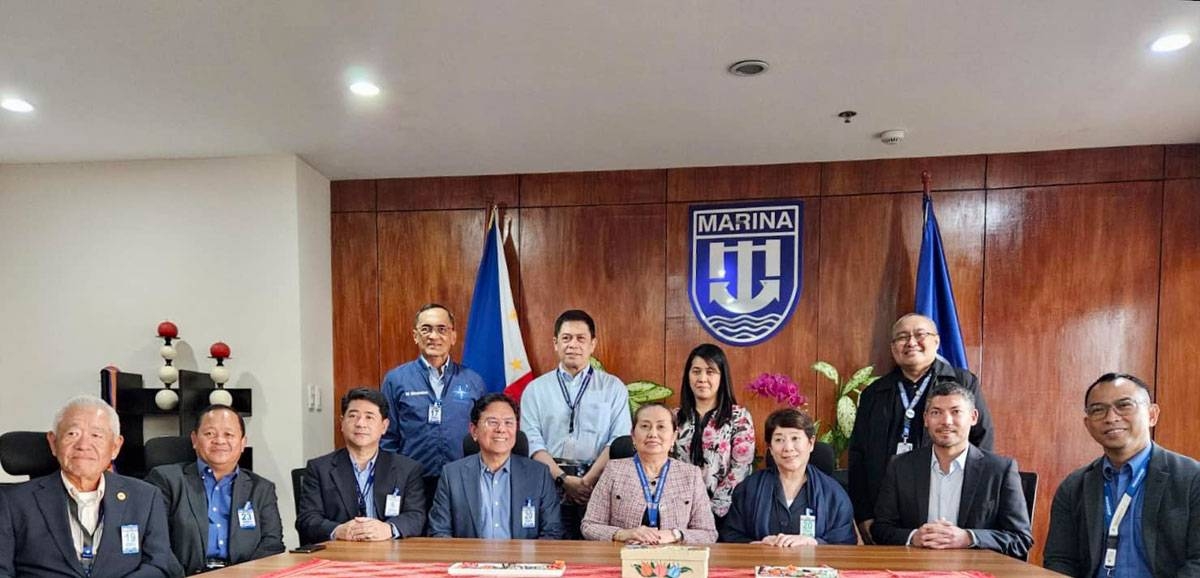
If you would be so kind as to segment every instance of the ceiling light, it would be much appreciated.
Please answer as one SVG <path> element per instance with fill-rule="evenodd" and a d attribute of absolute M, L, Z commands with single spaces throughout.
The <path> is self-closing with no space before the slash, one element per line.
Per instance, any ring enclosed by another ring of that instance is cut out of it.
<path fill-rule="evenodd" d="M 1159 37 L 1151 46 L 1151 50 L 1155 52 L 1172 52 L 1183 48 L 1189 45 L 1193 39 L 1187 34 L 1172 34 Z"/>
<path fill-rule="evenodd" d="M 350 85 L 350 91 L 358 95 L 370 97 L 378 95 L 380 92 L 379 86 L 367 81 L 359 81 Z"/>
<path fill-rule="evenodd" d="M 12 97 L 8 98 L 4 98 L 0 103 L 0 107 L 13 112 L 24 113 L 32 112 L 34 108 L 29 102 L 19 98 Z"/>
<path fill-rule="evenodd" d="M 730 73 L 739 76 L 753 76 L 758 75 L 766 71 L 770 67 L 767 62 L 760 60 L 743 60 L 730 65 L 728 69 Z"/>

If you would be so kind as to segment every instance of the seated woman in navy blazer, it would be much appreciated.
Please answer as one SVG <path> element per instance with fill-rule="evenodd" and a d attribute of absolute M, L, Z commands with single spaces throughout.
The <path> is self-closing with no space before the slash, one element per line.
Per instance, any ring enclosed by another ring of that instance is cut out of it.
<path fill-rule="evenodd" d="M 810 416 L 796 409 L 789 408 L 775 411 L 765 421 L 765 434 L 775 465 L 750 476 L 734 490 L 732 504 L 721 532 L 722 542 L 754 542 L 780 547 L 791 547 L 821 544 L 857 544 L 852 506 L 848 495 L 839 483 L 810 464 L 809 459 L 815 443 L 815 424 Z"/>
<path fill-rule="evenodd" d="M 678 431 L 675 416 L 665 405 L 654 403 L 640 407 L 634 417 L 632 437 L 636 452 L 633 458 L 610 460 L 593 490 L 581 527 L 583 536 L 590 540 L 607 540 L 644 544 L 668 544 L 672 543 L 703 544 L 715 542 L 717 537 L 712 509 L 701 471 L 698 467 L 668 457 Z"/>

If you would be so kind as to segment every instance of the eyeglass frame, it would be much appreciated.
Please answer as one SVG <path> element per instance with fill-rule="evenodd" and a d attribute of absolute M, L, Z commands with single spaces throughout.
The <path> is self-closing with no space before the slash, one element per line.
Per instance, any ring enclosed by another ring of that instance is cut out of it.
<path fill-rule="evenodd" d="M 448 335 L 456 329 L 451 325 L 439 325 L 435 326 L 431 325 L 421 325 L 416 328 L 417 333 L 422 336 L 427 337 L 435 333 L 443 337 Z"/>
<path fill-rule="evenodd" d="M 1136 413 L 1137 408 L 1144 405 L 1148 407 L 1152 404 L 1149 400 L 1145 401 L 1130 397 L 1120 399 L 1111 404 L 1105 403 L 1096 403 L 1087 405 L 1084 409 L 1086 417 L 1093 421 L 1102 421 L 1109 415 L 1110 411 L 1115 411 L 1118 416 L 1123 417 L 1127 417 Z M 1123 413 L 1119 404 L 1125 404 L 1129 404 Z M 1103 409 L 1103 413 L 1097 413 Z"/>
<path fill-rule="evenodd" d="M 905 334 L 900 334 L 892 337 L 890 342 L 894 345 L 905 344 L 909 341 L 915 339 L 918 343 L 923 344 L 928 338 L 940 336 L 935 332 L 915 332 L 917 333 Z"/>

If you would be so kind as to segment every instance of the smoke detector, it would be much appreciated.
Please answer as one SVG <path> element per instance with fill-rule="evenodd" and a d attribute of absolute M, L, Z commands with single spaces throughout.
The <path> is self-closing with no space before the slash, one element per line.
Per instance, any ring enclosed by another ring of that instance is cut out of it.
<path fill-rule="evenodd" d="M 879 136 L 882 143 L 889 145 L 894 145 L 902 142 L 905 137 L 905 131 L 901 129 L 893 129 L 882 132 Z"/>
<path fill-rule="evenodd" d="M 754 76 L 763 73 L 769 68 L 769 64 L 765 61 L 752 59 L 736 62 L 729 66 L 728 71 L 732 74 L 739 76 Z"/>

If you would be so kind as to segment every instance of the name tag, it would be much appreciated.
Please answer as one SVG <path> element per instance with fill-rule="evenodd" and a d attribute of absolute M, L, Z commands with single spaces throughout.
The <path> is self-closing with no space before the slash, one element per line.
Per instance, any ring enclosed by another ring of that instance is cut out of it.
<path fill-rule="evenodd" d="M 429 406 L 428 415 L 428 423 L 433 424 L 440 424 L 442 421 L 442 407 L 440 403 L 434 403 Z"/>
<path fill-rule="evenodd" d="M 240 528 L 245 529 L 252 529 L 256 528 L 256 523 L 254 511 L 250 502 L 247 502 L 244 507 L 237 511 L 238 519 Z"/>
<path fill-rule="evenodd" d="M 139 526 L 135 524 L 121 526 L 122 554 L 140 554 Z"/>
<path fill-rule="evenodd" d="M 521 511 L 522 527 L 526 529 L 535 529 L 537 526 L 537 516 L 536 509 L 532 503 L 532 499 L 527 499 L 526 502 Z"/>
<path fill-rule="evenodd" d="M 403 397 L 408 397 L 423 396 L 431 394 L 427 391 L 408 391 L 403 393 Z"/>
<path fill-rule="evenodd" d="M 913 444 L 905 442 L 899 442 L 896 447 L 896 455 L 902 455 L 907 453 L 913 450 Z"/>
<path fill-rule="evenodd" d="M 799 534 L 802 536 L 815 538 L 815 516 L 810 514 L 800 515 L 799 528 Z"/>
<path fill-rule="evenodd" d="M 384 516 L 389 518 L 399 516 L 402 504 L 402 496 L 394 493 L 386 496 L 385 511 Z"/>

